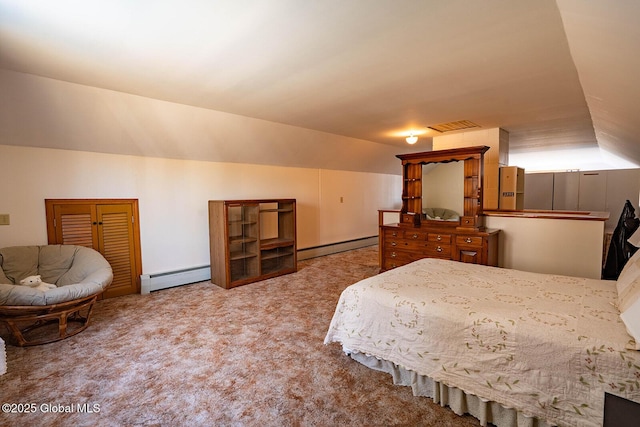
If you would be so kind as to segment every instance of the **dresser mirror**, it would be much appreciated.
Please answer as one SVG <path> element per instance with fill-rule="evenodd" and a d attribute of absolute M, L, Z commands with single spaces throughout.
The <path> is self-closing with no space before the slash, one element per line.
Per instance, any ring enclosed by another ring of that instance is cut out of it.
<path fill-rule="evenodd" d="M 464 210 L 464 161 L 455 161 L 446 163 L 431 163 L 422 165 L 422 221 L 431 220 L 453 222 L 459 223 L 460 219 Z"/>
<path fill-rule="evenodd" d="M 478 228 L 483 228 L 482 213 L 483 154 L 490 148 L 486 146 L 475 146 L 462 148 L 398 155 L 403 167 L 403 183 L 401 223 L 417 226 L 424 221 L 430 222 L 437 221 L 444 226 L 452 226 Z"/>

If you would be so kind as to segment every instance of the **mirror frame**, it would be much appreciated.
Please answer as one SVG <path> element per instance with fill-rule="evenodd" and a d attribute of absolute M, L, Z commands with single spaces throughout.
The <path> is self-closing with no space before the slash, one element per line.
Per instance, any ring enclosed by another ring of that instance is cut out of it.
<path fill-rule="evenodd" d="M 433 163 L 446 163 L 454 161 L 464 161 L 464 190 L 463 213 L 459 223 L 453 222 L 449 224 L 459 228 L 484 229 L 482 184 L 484 176 L 484 153 L 491 147 L 485 146 L 467 147 L 397 155 L 396 157 L 401 160 L 403 169 L 403 182 L 401 220 L 401 224 L 410 224 L 414 226 L 420 226 L 422 219 L 422 165 Z M 445 221 L 428 221 L 431 223 L 435 222 L 440 223 Z"/>

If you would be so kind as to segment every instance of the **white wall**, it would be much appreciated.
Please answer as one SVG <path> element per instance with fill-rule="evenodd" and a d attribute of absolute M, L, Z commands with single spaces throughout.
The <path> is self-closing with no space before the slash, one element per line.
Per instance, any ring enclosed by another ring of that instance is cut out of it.
<path fill-rule="evenodd" d="M 397 147 L 226 113 L 0 69 L 0 214 L 10 214 L 11 225 L 0 227 L 0 246 L 46 243 L 45 198 L 132 198 L 139 199 L 143 272 L 149 274 L 209 264 L 207 201 L 213 199 L 296 198 L 298 202 L 298 248 L 302 249 L 377 235 L 377 209 L 400 207 L 402 185 L 401 165 L 396 156 L 403 151 Z"/>
<path fill-rule="evenodd" d="M 143 273 L 148 274 L 209 264 L 207 201 L 215 199 L 296 198 L 298 203 L 298 249 L 377 235 L 377 209 L 400 207 L 402 178 L 398 175 L 305 168 L 182 160 L 0 145 L 0 182 L 2 186 L 0 201 L 0 214 L 10 214 L 11 225 L 0 227 L 0 247 L 47 243 L 44 199 L 53 198 L 139 198 Z"/>
<path fill-rule="evenodd" d="M 536 218 L 528 218 L 493 216 L 486 216 L 485 221 L 487 227 L 493 229 L 501 229 L 499 253 L 499 265 L 502 267 L 534 272 L 600 279 L 601 275 L 604 231 L 604 221 Z"/>
<path fill-rule="evenodd" d="M 401 163 L 394 155 L 412 150 L 410 146 L 396 147 L 258 119 L 76 84 L 0 69 L 0 145 L 15 145 L 164 158 L 254 164 L 398 174 L 402 173 Z"/>

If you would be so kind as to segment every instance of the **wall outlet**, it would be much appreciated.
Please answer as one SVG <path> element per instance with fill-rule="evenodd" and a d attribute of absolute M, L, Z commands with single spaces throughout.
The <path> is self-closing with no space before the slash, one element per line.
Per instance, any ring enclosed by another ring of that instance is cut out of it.
<path fill-rule="evenodd" d="M 0 225 L 10 225 L 10 215 L 8 214 L 0 214 Z"/>

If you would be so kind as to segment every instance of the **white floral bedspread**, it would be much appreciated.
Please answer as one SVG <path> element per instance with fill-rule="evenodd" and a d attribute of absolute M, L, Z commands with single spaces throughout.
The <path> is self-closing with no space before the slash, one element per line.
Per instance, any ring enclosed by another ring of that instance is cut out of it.
<path fill-rule="evenodd" d="M 615 282 L 526 272 L 434 259 L 424 259 L 364 280 L 345 289 L 340 298 L 325 341 L 342 343 L 345 350 L 357 351 L 381 358 L 464 391 L 562 426 L 602 426 L 605 391 L 640 402 L 640 352 L 626 348 L 633 343 L 613 303 L 617 300 Z"/>

